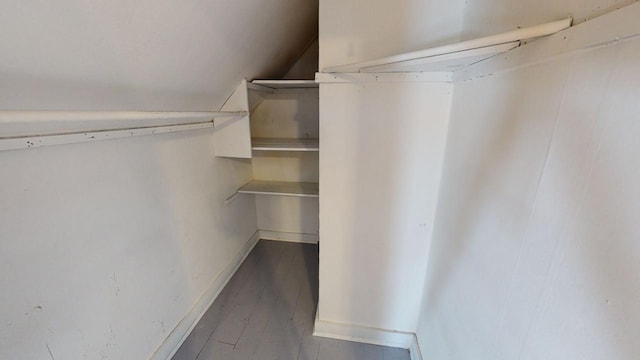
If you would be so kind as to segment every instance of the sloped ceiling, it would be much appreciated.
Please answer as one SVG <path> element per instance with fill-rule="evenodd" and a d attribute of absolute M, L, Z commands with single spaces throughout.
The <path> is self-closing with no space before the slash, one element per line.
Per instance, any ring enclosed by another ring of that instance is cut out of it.
<path fill-rule="evenodd" d="M 242 79 L 282 77 L 303 49 L 317 36 L 318 0 L 68 0 L 60 1 L 38 0 L 4 0 L 0 4 L 0 110 L 155 110 L 178 111 L 218 110 Z"/>

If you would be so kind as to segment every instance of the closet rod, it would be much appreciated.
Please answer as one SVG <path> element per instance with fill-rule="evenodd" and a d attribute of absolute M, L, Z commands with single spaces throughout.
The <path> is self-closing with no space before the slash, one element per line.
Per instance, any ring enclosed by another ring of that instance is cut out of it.
<path fill-rule="evenodd" d="M 413 61 L 420 61 L 430 57 L 446 55 L 451 55 L 456 53 L 467 54 L 469 50 L 498 45 L 550 35 L 571 27 L 573 18 L 567 18 L 561 20 L 549 22 L 544 24 L 519 29 L 498 34 L 437 47 L 394 55 L 374 60 L 336 66 L 332 66 L 324 69 L 323 73 L 357 73 L 371 71 L 375 72 L 373 68 Z"/>
<path fill-rule="evenodd" d="M 122 121 L 126 120 L 135 121 L 143 120 L 198 119 L 211 119 L 215 117 L 236 117 L 248 115 L 246 111 L 222 111 L 212 112 L 208 111 L 190 112 L 168 111 L 60 111 L 56 110 L 50 111 L 32 111 L 10 110 L 8 111 L 0 111 L 0 124 L 8 122 L 21 121 L 19 122 L 30 121 L 98 121 L 102 120 L 115 121 Z"/>
<path fill-rule="evenodd" d="M 139 136 L 165 134 L 174 132 L 187 131 L 214 127 L 214 119 L 221 117 L 243 117 L 249 114 L 245 111 L 223 112 L 135 112 L 113 111 L 0 111 L 0 151 L 34 148 L 48 146 L 114 139 Z M 84 124 L 85 128 L 69 127 L 69 123 L 77 126 L 76 122 Z M 105 128 L 104 121 L 111 125 Z M 100 124 L 104 127 L 95 128 Z M 37 132 L 31 128 L 40 129 Z"/>

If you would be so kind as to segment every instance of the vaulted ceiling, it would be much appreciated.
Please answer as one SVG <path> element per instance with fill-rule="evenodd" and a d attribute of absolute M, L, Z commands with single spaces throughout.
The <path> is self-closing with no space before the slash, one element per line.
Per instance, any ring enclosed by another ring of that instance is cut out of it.
<path fill-rule="evenodd" d="M 283 76 L 301 52 L 317 36 L 318 0 L 70 0 L 60 1 L 38 0 L 4 0 L 0 5 L 0 110 L 155 110 L 178 111 L 218 110 L 242 78 L 263 78 Z"/>

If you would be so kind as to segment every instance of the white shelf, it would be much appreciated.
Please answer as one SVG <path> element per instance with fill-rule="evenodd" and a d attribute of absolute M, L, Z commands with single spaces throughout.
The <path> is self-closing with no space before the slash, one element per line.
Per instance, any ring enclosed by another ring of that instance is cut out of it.
<path fill-rule="evenodd" d="M 214 120 L 217 127 L 224 118 L 240 118 L 248 115 L 248 111 L 188 112 L 154 111 L 0 111 L 0 151 L 22 149 L 123 138 L 161 134 L 184 131 L 189 131 L 214 127 Z"/>
<path fill-rule="evenodd" d="M 520 46 L 520 41 L 503 44 L 462 51 L 434 56 L 375 66 L 366 68 L 363 72 L 376 73 L 419 72 L 450 72 L 458 70 L 480 61 L 505 52 Z"/>
<path fill-rule="evenodd" d="M 273 138 L 254 138 L 252 141 L 252 150 L 259 151 L 282 151 L 305 152 L 319 152 L 319 139 L 295 139 Z"/>
<path fill-rule="evenodd" d="M 253 80 L 252 84 L 272 89 L 297 89 L 316 88 L 320 86 L 314 80 Z M 253 87 L 254 90 L 259 88 Z"/>
<path fill-rule="evenodd" d="M 519 46 L 519 41 L 550 35 L 570 27 L 572 22 L 571 18 L 561 20 L 481 38 L 428 49 L 395 55 L 374 60 L 326 68 L 322 72 L 329 73 L 391 72 L 454 71 Z"/>
<path fill-rule="evenodd" d="M 294 182 L 257 181 L 253 181 L 238 190 L 238 193 L 248 194 L 269 195 L 302 197 L 319 197 L 319 184 L 316 183 Z"/>

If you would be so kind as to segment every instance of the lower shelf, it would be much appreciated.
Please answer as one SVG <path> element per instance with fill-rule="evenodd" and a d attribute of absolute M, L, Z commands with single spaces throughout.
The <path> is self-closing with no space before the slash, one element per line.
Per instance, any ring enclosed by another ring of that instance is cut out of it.
<path fill-rule="evenodd" d="M 319 151 L 319 139 L 294 139 L 272 138 L 252 138 L 252 149 L 259 151 L 280 151 L 317 152 Z"/>
<path fill-rule="evenodd" d="M 293 182 L 260 181 L 252 181 L 238 190 L 238 193 L 252 194 L 285 196 L 306 197 L 319 197 L 319 183 Z"/>

